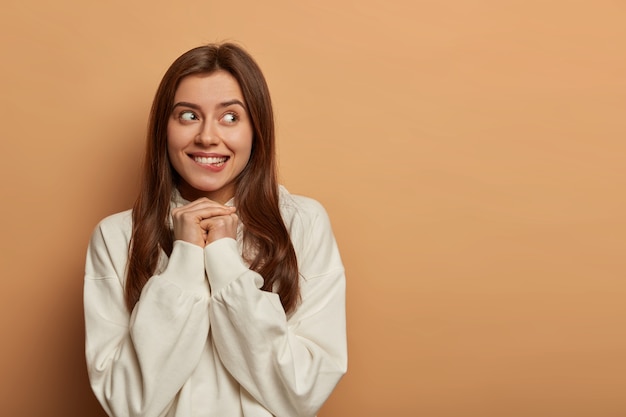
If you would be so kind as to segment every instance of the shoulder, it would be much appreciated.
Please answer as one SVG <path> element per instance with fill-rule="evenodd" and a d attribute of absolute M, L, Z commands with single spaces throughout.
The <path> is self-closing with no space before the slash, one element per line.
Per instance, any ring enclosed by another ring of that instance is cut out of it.
<path fill-rule="evenodd" d="M 314 244 L 320 244 L 321 242 L 332 238 L 332 229 L 329 217 L 325 209 L 322 204 L 313 198 L 291 194 L 283 187 L 281 187 L 280 200 L 280 208 L 282 217 L 297 252 L 307 246 Z"/>
<path fill-rule="evenodd" d="M 110 215 L 101 220 L 97 225 L 92 236 L 92 245 L 98 241 L 109 244 L 118 244 L 127 245 L 130 240 L 130 238 L 132 231 L 132 211 L 131 209 Z"/>
<path fill-rule="evenodd" d="M 280 200 L 280 207 L 282 216 L 289 233 L 298 261 L 301 276 L 306 280 L 316 277 L 325 276 L 331 272 L 342 273 L 343 267 L 328 215 L 323 205 L 314 199 L 303 196 L 291 194 L 283 187 L 281 187 Z"/>
<path fill-rule="evenodd" d="M 101 220 L 97 226 L 107 228 L 112 228 L 127 227 L 132 225 L 132 211 L 133 210 L 129 209 L 124 211 L 109 215 Z"/>
<path fill-rule="evenodd" d="M 279 203 L 281 214 L 285 223 L 290 230 L 292 226 L 300 225 L 304 226 L 313 224 L 321 219 L 326 219 L 327 215 L 326 211 L 322 204 L 313 198 L 289 193 L 285 187 L 280 186 Z"/>
<path fill-rule="evenodd" d="M 104 277 L 111 277 L 118 276 L 120 280 L 124 277 L 132 229 L 132 214 L 131 210 L 122 212 L 111 215 L 101 220 L 95 228 L 92 234 L 87 254 L 87 262 L 85 272 L 87 277 L 97 278 Z"/>

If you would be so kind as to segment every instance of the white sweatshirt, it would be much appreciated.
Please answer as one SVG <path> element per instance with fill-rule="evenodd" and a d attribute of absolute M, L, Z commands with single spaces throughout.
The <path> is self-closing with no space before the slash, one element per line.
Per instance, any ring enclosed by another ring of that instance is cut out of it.
<path fill-rule="evenodd" d="M 281 417 L 314 416 L 323 404 L 347 369 L 345 313 L 345 281 L 344 270 L 327 214 L 319 203 L 309 198 L 292 195 L 281 187 L 280 208 L 297 255 L 300 277 L 301 302 L 291 316 L 286 316 L 277 294 L 259 290 L 264 278 L 247 268 L 241 256 L 241 239 L 220 239 L 203 248 L 183 241 L 175 241 L 170 259 L 163 253 L 156 273 L 146 284 L 131 315 L 127 310 L 124 299 L 125 275 L 131 231 L 131 211 L 126 211 L 105 218 L 93 232 L 87 254 L 84 292 L 86 336 L 86 357 L 92 389 L 109 416 L 244 417 L 277 416 Z M 175 205 L 186 203 L 177 195 Z"/>

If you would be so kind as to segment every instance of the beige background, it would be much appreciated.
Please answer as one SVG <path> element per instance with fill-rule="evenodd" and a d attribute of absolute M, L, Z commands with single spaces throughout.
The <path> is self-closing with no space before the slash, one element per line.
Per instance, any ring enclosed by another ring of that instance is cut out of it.
<path fill-rule="evenodd" d="M 624 1 L 518 0 L 387 0 L 294 2 L 282 1 L 140 1 L 2 0 L 0 16 L 0 94 L 2 203 L 1 230 L 1 414 L 8 416 L 103 416 L 88 386 L 83 357 L 82 274 L 87 240 L 98 219 L 131 206 L 136 191 L 145 124 L 152 96 L 166 67 L 183 51 L 207 41 L 238 40 L 257 58 L 269 81 L 277 111 L 282 182 L 292 191 L 318 198 L 329 210 L 348 272 L 349 371 L 321 413 L 321 417 L 368 416 L 489 417 L 564 416 L 614 417 L 626 415 L 626 219 L 626 23 Z"/>

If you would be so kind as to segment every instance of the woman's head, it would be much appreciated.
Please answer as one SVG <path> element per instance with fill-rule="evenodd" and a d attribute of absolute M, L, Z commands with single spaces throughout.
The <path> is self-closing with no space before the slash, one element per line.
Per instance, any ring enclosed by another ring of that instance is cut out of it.
<path fill-rule="evenodd" d="M 235 185 L 242 183 L 251 186 L 265 176 L 275 177 L 275 156 L 273 112 L 268 88 L 260 69 L 251 56 L 237 45 L 226 43 L 201 46 L 190 50 L 175 60 L 165 74 L 158 88 L 153 104 L 149 125 L 146 159 L 146 174 L 154 181 L 161 184 L 167 183 L 168 187 L 160 190 L 165 194 L 172 185 L 181 185 L 180 166 L 172 166 L 173 156 L 168 153 L 168 126 L 173 119 L 176 94 L 182 83 L 194 78 L 202 78 L 213 74 L 224 73 L 236 81 L 243 97 L 245 115 L 252 131 L 252 139 L 250 157 L 235 181 Z"/>

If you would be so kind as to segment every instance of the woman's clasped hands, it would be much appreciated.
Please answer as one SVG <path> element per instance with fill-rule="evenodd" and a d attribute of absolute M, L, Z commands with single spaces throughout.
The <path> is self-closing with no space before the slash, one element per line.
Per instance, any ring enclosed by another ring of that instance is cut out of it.
<path fill-rule="evenodd" d="M 203 248 L 216 240 L 223 238 L 231 238 L 236 239 L 238 223 L 238 218 L 235 207 L 225 206 L 207 198 L 201 198 L 190 203 L 172 210 L 172 214 L 174 237 L 175 240 L 181 240 L 199 246 Z"/>

